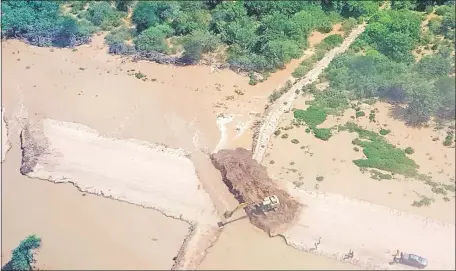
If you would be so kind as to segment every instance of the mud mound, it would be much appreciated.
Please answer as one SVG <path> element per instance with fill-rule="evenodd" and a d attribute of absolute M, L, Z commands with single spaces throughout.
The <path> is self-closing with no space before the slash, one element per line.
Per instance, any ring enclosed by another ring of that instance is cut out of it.
<path fill-rule="evenodd" d="M 298 215 L 301 208 L 300 204 L 286 192 L 278 187 L 268 176 L 265 168 L 252 159 L 252 152 L 242 148 L 238 148 L 235 150 L 223 150 L 211 155 L 212 162 L 217 169 L 221 171 L 223 180 L 233 194 L 240 203 L 253 201 L 261 203 L 266 196 L 275 195 L 279 198 L 281 204 L 276 212 L 271 212 L 266 215 L 253 214 L 254 206 L 245 208 L 251 223 L 260 228 L 272 236 L 282 233 L 288 229 L 295 221 L 295 219 Z"/>

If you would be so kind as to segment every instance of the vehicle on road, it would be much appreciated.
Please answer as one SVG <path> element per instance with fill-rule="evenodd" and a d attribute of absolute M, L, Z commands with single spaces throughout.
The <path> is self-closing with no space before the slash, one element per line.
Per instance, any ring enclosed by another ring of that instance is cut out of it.
<path fill-rule="evenodd" d="M 394 257 L 394 261 L 395 263 L 399 263 L 405 265 L 422 269 L 426 267 L 427 265 L 427 260 L 424 258 L 420 256 L 413 254 L 411 254 L 402 252 L 401 251 L 400 256 L 396 255 Z"/>

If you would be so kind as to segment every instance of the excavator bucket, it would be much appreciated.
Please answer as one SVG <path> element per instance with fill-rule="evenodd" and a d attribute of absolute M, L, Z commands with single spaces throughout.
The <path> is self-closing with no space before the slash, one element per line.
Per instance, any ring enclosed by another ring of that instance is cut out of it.
<path fill-rule="evenodd" d="M 230 218 L 233 214 L 234 213 L 230 211 L 226 211 L 224 214 L 225 219 L 226 218 Z"/>

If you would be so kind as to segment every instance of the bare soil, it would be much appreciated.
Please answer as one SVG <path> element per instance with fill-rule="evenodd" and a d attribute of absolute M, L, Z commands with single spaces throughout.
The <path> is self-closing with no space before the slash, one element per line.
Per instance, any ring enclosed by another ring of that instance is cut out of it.
<path fill-rule="evenodd" d="M 262 229 L 272 236 L 282 233 L 294 222 L 301 208 L 300 204 L 283 189 L 279 188 L 268 176 L 265 168 L 252 159 L 252 153 L 246 149 L 240 148 L 233 150 L 221 150 L 217 153 L 211 155 L 212 162 L 216 168 L 220 170 L 224 182 L 229 187 L 230 191 L 240 203 L 247 202 L 262 202 L 265 197 L 275 195 L 279 198 L 280 204 L 278 210 L 271 215 L 266 215 L 258 214 L 254 206 L 249 206 L 245 208 L 251 223 Z"/>

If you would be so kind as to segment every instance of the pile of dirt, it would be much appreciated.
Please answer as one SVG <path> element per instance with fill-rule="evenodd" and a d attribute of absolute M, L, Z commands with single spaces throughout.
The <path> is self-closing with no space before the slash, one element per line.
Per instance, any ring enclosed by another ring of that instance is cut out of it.
<path fill-rule="evenodd" d="M 222 150 L 211 155 L 212 162 L 217 169 L 221 171 L 223 180 L 233 194 L 240 203 L 253 201 L 256 202 L 262 202 L 265 197 L 275 195 L 280 199 L 280 206 L 276 212 L 270 212 L 265 215 L 254 213 L 256 207 L 250 206 L 245 208 L 251 223 L 260 228 L 272 236 L 283 233 L 295 222 L 301 208 L 301 205 L 286 192 L 278 187 L 268 176 L 266 169 L 253 159 L 250 151 L 242 148 L 238 148 L 234 150 Z"/>

